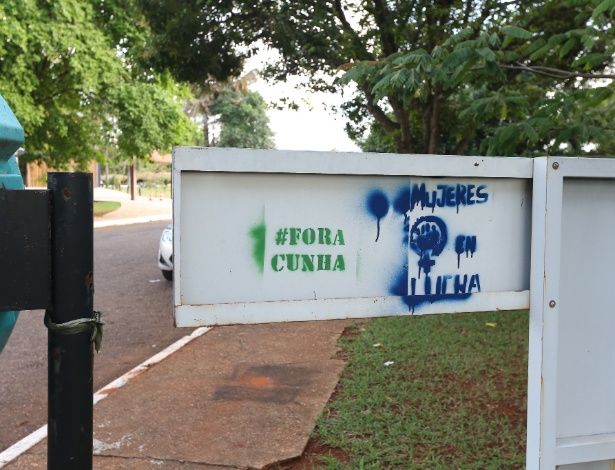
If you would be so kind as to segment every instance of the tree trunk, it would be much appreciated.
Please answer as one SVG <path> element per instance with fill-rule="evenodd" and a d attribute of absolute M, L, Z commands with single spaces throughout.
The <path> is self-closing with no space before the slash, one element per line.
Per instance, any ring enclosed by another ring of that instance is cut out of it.
<path fill-rule="evenodd" d="M 440 101 L 438 97 L 436 97 L 432 105 L 432 109 L 430 117 L 428 146 L 427 151 L 430 154 L 435 154 L 438 152 L 440 128 L 439 118 L 440 116 Z"/>
<path fill-rule="evenodd" d="M 468 147 L 470 143 L 470 139 L 469 138 L 465 138 L 458 142 L 454 150 L 454 155 L 460 155 L 464 154 Z"/>
<path fill-rule="evenodd" d="M 399 125 L 400 132 L 397 141 L 397 149 L 399 153 L 413 153 L 412 135 L 410 127 L 409 112 L 404 108 L 403 103 L 398 100 L 393 98 L 389 98 L 389 101 L 393 109 L 393 112 Z"/>
<path fill-rule="evenodd" d="M 203 109 L 203 131 L 204 143 L 204 147 L 209 147 L 210 145 L 209 132 L 209 117 L 207 109 Z"/>
<path fill-rule="evenodd" d="M 130 170 L 130 182 L 131 200 L 136 200 L 137 192 L 137 174 L 136 167 L 137 163 L 136 161 L 136 157 L 133 156 L 132 165 L 131 163 Z"/>
<path fill-rule="evenodd" d="M 432 154 L 437 154 L 438 152 L 440 136 L 440 123 L 442 99 L 441 92 L 441 86 L 437 85 L 436 93 L 433 99 L 431 109 L 429 127 L 429 132 L 427 153 Z"/>
<path fill-rule="evenodd" d="M 394 121 L 390 119 L 386 112 L 375 103 L 376 99 L 374 94 L 370 90 L 367 86 L 364 85 L 360 87 L 361 91 L 365 94 L 366 100 L 366 105 L 369 112 L 377 121 L 381 123 L 384 128 L 389 132 L 394 132 L 399 129 L 399 123 Z"/>

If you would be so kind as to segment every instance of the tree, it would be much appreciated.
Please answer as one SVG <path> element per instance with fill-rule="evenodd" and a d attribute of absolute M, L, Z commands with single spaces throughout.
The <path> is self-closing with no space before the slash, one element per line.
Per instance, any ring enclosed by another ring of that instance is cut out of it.
<path fill-rule="evenodd" d="M 113 103 L 112 116 L 107 119 L 106 125 L 109 142 L 117 146 L 117 156 L 125 159 L 133 157 L 140 159 L 148 159 L 154 150 L 170 150 L 172 145 L 181 143 L 186 144 L 194 144 L 196 137 L 196 126 L 191 122 L 182 109 L 183 103 L 188 97 L 187 91 L 173 83 L 152 83 L 135 81 L 119 87 L 111 92 L 109 100 Z"/>
<path fill-rule="evenodd" d="M 260 94 L 249 91 L 249 87 L 257 78 L 256 71 L 251 71 L 241 77 L 221 82 L 209 79 L 202 84 L 192 84 L 191 89 L 194 97 L 188 100 L 187 111 L 192 118 L 202 123 L 202 139 L 197 139 L 197 145 L 247 148 L 274 148 L 273 133 L 269 127 L 269 120 L 266 114 L 267 105 Z M 211 136 L 210 125 L 218 125 L 220 130 L 218 138 Z"/>
<path fill-rule="evenodd" d="M 371 141 L 394 143 L 394 150 L 406 153 L 471 153 L 503 154 L 562 153 L 562 144 L 575 153 L 581 152 L 581 145 L 598 138 L 605 133 L 582 109 L 594 106 L 613 93 L 613 87 L 590 88 L 575 79 L 602 78 L 601 71 L 613 64 L 613 25 L 606 16 L 612 14 L 592 0 L 569 1 L 563 8 L 561 2 L 520 0 L 515 2 L 449 1 L 395 3 L 373 0 L 352 11 L 353 24 L 348 20 L 340 2 L 319 2 L 310 15 L 304 2 L 286 5 L 285 12 L 289 25 L 282 33 L 290 39 L 282 49 L 285 63 L 276 65 L 271 71 L 279 74 L 288 68 L 289 59 L 296 70 L 314 78 L 318 69 L 346 71 L 340 83 L 354 82 L 359 92 L 356 98 L 345 106 L 353 136 L 358 139 L 369 128 L 373 131 Z M 300 20 L 302 26 L 289 27 Z"/>
<path fill-rule="evenodd" d="M 410 96 L 417 106 L 428 104 L 433 114 L 444 105 L 461 119 L 475 123 L 474 132 L 479 137 L 480 151 L 489 154 L 527 155 L 542 154 L 583 153 L 583 143 L 597 142 L 613 131 L 591 110 L 613 95 L 613 85 L 598 85 L 596 80 L 615 76 L 600 72 L 613 64 L 613 41 L 604 38 L 613 37 L 613 28 L 598 7 L 591 11 L 590 2 L 582 2 L 584 8 L 566 10 L 557 16 L 552 4 L 545 4 L 545 9 L 538 12 L 515 14 L 515 22 L 529 28 L 524 29 L 513 24 L 478 33 L 472 28 L 461 29 L 431 51 L 419 50 L 391 55 L 375 67 L 370 87 L 381 97 L 391 92 L 397 96 Z M 428 141 L 430 154 L 439 144 L 439 139 L 448 136 L 432 125 Z M 472 135 L 472 129 L 465 125 L 465 138 L 455 139 L 462 144 L 469 144 L 468 135 Z M 351 70 L 346 77 L 367 72 L 366 67 L 359 65 L 355 70 Z M 575 23 L 584 28 L 571 29 Z"/>
<path fill-rule="evenodd" d="M 221 147 L 256 148 L 275 148 L 273 140 L 273 133 L 268 126 L 269 120 L 266 114 L 266 103 L 260 94 L 248 91 L 242 91 L 231 88 L 225 88 L 219 94 L 210 109 L 212 114 L 218 114 L 221 127 L 219 139 L 214 145 Z"/>
<path fill-rule="evenodd" d="M 257 80 L 257 75 L 255 71 L 252 71 L 238 78 L 228 78 L 223 81 L 216 81 L 212 77 L 208 77 L 198 82 L 189 84 L 192 93 L 192 97 L 188 101 L 186 108 L 188 114 L 195 120 L 202 121 L 203 140 L 197 139 L 198 145 L 211 146 L 213 141 L 210 138 L 209 122 L 212 116 L 211 107 L 215 102 L 219 94 L 226 89 L 230 89 L 239 91 L 246 93 L 250 84 Z"/>
<path fill-rule="evenodd" d="M 183 16 L 197 15 L 200 22 L 189 35 L 178 37 L 174 47 L 187 52 L 187 45 L 202 44 L 222 17 L 226 30 L 248 32 L 244 35 L 232 35 L 225 47 L 247 47 L 257 38 L 280 53 L 280 60 L 271 64 L 265 72 L 270 79 L 283 80 L 291 74 L 303 75 L 312 89 L 337 91 L 343 84 L 354 83 L 357 94 L 343 107 L 349 121 L 349 135 L 360 141 L 372 129 L 371 142 L 404 153 L 474 153 L 531 155 L 536 151 L 542 153 L 581 152 L 584 144 L 598 141 L 611 131 L 586 111 L 599 105 L 613 95 L 612 74 L 615 33 L 613 21 L 614 0 L 416 0 L 411 2 L 322 0 L 223 2 L 193 0 L 181 2 Z M 242 23 L 244 15 L 256 11 L 261 15 L 249 25 Z M 339 77 L 340 71 L 345 73 L 336 83 L 326 77 Z M 600 77 L 608 80 L 604 85 L 595 81 Z"/>
<path fill-rule="evenodd" d="M 250 53 L 249 47 L 239 48 L 240 45 L 250 46 L 258 37 L 254 34 L 266 26 L 267 17 L 262 14 L 259 2 L 246 2 L 240 5 L 236 2 L 225 0 L 138 0 L 141 9 L 147 18 L 151 33 L 148 40 L 143 62 L 155 70 L 169 70 L 176 79 L 182 82 L 200 85 L 211 79 L 217 82 L 224 82 L 241 74 L 244 60 Z"/>
<path fill-rule="evenodd" d="M 143 41 L 142 33 L 128 37 L 127 32 L 141 31 L 119 15 L 108 15 L 105 6 L 120 8 L 122 0 L 84 2 L 79 0 L 4 0 L 0 6 L 0 30 L 4 40 L 0 44 L 0 91 L 12 108 L 24 128 L 26 153 L 21 157 L 21 161 L 44 160 L 58 169 L 70 162 L 85 163 L 94 158 L 103 158 L 105 148 L 116 144 L 120 153 L 144 158 L 161 144 L 166 148 L 191 136 L 190 123 L 181 110 L 185 91 L 171 83 L 168 78 L 155 76 L 134 65 L 127 53 L 126 43 Z"/>

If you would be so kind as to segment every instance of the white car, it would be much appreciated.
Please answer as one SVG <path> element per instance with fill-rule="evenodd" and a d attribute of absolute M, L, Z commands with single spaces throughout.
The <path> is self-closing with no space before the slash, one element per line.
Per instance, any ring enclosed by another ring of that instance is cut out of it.
<path fill-rule="evenodd" d="M 169 280 L 169 281 L 173 279 L 173 237 L 172 224 L 169 224 L 163 231 L 161 236 L 159 245 L 158 264 L 159 268 L 160 268 L 165 279 Z"/>

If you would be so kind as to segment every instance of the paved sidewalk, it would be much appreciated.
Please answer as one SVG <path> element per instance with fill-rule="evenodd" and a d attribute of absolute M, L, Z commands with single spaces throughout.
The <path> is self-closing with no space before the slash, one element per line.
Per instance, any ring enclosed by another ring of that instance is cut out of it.
<path fill-rule="evenodd" d="M 336 351 L 335 343 L 348 321 L 328 321 L 220 327 L 212 329 L 157 364 L 146 369 L 119 389 L 108 388 L 109 396 L 94 407 L 94 469 L 204 469 L 259 469 L 300 456 L 307 442 L 316 418 L 327 402 L 336 385 L 344 362 L 334 358 Z M 8 470 L 46 469 L 46 439 L 7 465 Z"/>
<path fill-rule="evenodd" d="M 336 342 L 349 320 L 315 322 L 244 325 L 199 329 L 110 384 L 95 395 L 94 420 L 94 469 L 153 469 L 213 470 L 218 469 L 261 469 L 301 456 L 317 417 L 333 392 L 344 364 L 336 355 Z M 46 469 L 46 429 L 42 430 L 0 454 L 0 466 L 9 470 Z M 161 207 L 171 208 L 170 201 L 130 200 L 121 199 L 125 218 L 118 218 L 119 223 L 165 213 Z M 96 191 L 95 198 L 122 196 Z"/>
<path fill-rule="evenodd" d="M 128 193 L 101 188 L 94 188 L 94 201 L 117 201 L 121 202 L 121 207 L 116 210 L 94 218 L 94 224 L 95 228 L 109 226 L 165 220 L 172 221 L 172 199 L 157 197 L 155 195 L 149 196 L 138 196 L 136 200 L 132 201 Z"/>

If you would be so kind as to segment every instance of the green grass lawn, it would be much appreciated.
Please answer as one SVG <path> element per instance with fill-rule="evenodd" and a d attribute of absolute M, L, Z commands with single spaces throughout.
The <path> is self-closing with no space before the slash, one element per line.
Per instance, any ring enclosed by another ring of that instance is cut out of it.
<path fill-rule="evenodd" d="M 525 463 L 528 311 L 416 316 L 376 319 L 349 329 L 340 340 L 341 355 L 348 360 L 337 389 L 318 421 L 311 441 L 317 441 L 320 449 L 316 468 L 343 469 L 522 469 Z"/>
<path fill-rule="evenodd" d="M 118 209 L 121 207 L 121 202 L 115 201 L 94 201 L 94 216 L 101 216 Z"/>

